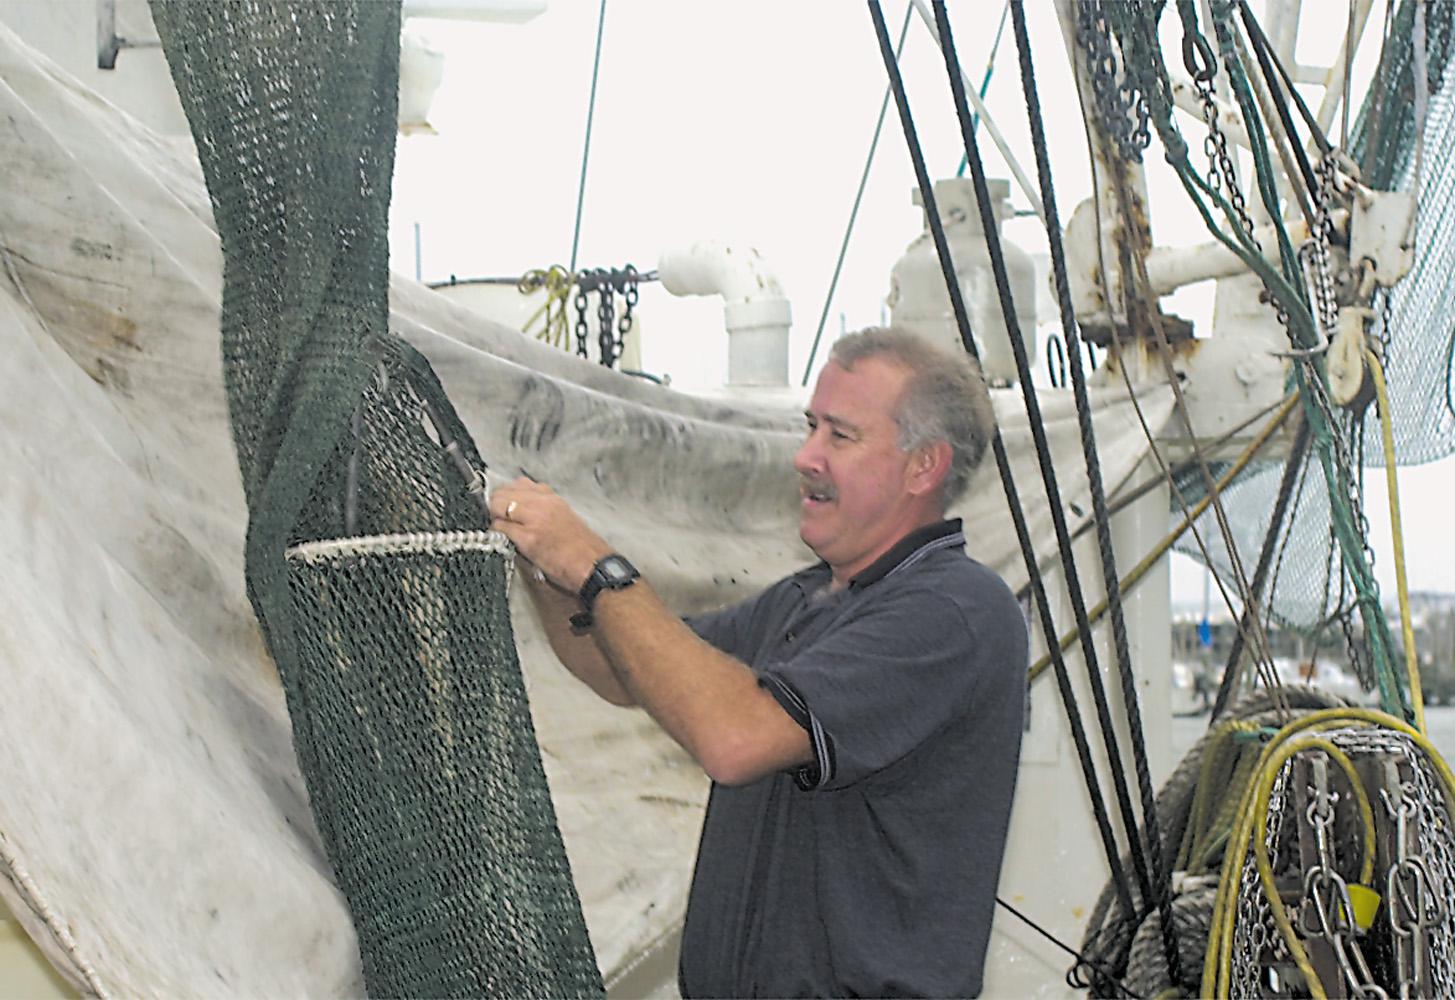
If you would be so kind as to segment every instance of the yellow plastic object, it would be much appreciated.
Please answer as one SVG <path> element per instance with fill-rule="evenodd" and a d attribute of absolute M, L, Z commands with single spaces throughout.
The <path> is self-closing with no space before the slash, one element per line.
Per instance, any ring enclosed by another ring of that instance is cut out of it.
<path fill-rule="evenodd" d="M 1381 898 L 1379 894 L 1367 886 L 1351 882 L 1347 887 L 1354 914 L 1354 921 L 1361 932 L 1368 931 L 1373 924 L 1381 902 Z"/>

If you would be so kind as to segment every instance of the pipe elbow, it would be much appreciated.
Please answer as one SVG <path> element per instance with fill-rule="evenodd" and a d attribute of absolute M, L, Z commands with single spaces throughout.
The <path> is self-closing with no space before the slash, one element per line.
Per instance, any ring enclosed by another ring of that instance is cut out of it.
<path fill-rule="evenodd" d="M 659 259 L 657 271 L 664 288 L 672 294 L 680 296 L 720 294 L 727 304 L 785 299 L 781 283 L 756 248 L 735 246 L 718 241 L 700 241 L 687 247 L 664 252 Z"/>

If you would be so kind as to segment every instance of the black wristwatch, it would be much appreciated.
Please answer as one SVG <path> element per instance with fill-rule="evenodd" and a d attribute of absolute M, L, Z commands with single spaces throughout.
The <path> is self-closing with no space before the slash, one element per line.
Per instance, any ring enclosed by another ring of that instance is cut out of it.
<path fill-rule="evenodd" d="M 602 590 L 618 590 L 630 586 L 640 577 L 639 571 L 621 554 L 612 553 L 600 559 L 580 589 L 579 596 L 584 609 L 570 618 L 571 626 L 578 631 L 590 628 L 594 621 L 593 614 L 594 603 Z"/>

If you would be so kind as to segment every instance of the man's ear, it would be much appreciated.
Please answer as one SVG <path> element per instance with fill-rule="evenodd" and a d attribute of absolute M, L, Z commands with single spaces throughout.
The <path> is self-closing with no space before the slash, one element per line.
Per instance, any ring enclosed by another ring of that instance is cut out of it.
<path fill-rule="evenodd" d="M 916 448 L 912 454 L 907 476 L 907 486 L 910 493 L 916 495 L 923 495 L 939 490 L 949 473 L 953 455 L 952 449 L 948 441 L 938 440 Z"/>

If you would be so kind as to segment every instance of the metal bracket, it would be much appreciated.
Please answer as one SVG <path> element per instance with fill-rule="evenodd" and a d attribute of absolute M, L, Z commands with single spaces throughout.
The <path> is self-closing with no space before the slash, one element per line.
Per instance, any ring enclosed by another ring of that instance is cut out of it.
<path fill-rule="evenodd" d="M 1412 193 L 1399 191 L 1376 191 L 1360 187 L 1356 189 L 1352 204 L 1349 253 L 1351 264 L 1358 265 L 1368 260 L 1375 282 L 1384 287 L 1391 287 L 1413 267 L 1416 202 Z"/>

